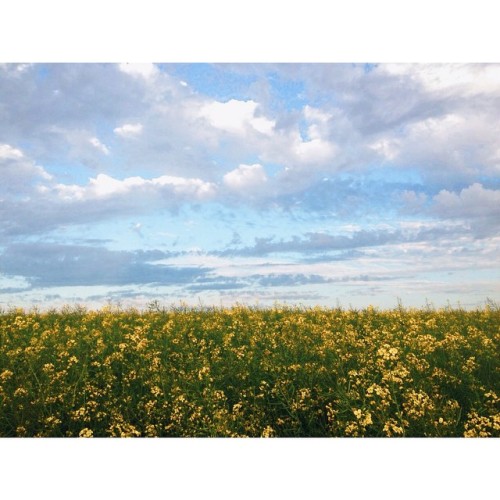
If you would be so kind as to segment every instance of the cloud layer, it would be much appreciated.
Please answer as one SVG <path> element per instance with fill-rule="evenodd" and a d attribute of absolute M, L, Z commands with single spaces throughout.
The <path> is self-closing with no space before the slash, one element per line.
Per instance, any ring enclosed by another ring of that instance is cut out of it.
<path fill-rule="evenodd" d="M 185 298 L 200 295 L 211 301 L 265 297 L 267 301 L 290 297 L 330 303 L 349 294 L 386 302 L 412 290 L 442 298 L 445 291 L 458 300 L 462 293 L 471 304 L 498 293 L 500 211 L 500 65 L 376 65 L 310 64 L 210 65 L 102 64 L 0 65 L 0 281 L 0 298 L 36 301 L 36 291 L 53 287 L 133 287 L 112 293 L 150 294 L 139 287 L 162 287 Z M 28 295 L 16 295 L 20 283 Z M 471 281 L 465 289 L 458 276 Z"/>

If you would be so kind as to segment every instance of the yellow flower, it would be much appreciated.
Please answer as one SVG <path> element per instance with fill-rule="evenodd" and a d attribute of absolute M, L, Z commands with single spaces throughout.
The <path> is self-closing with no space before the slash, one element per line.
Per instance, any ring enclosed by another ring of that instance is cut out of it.
<path fill-rule="evenodd" d="M 265 427 L 260 436 L 266 438 L 275 437 L 275 433 L 274 429 L 270 426 L 269 425 Z"/>
<path fill-rule="evenodd" d="M 92 430 L 88 428 L 83 428 L 79 433 L 79 437 L 88 438 L 94 437 L 93 436 L 93 432 Z"/>
<path fill-rule="evenodd" d="M 54 365 L 51 363 L 47 363 L 43 365 L 43 369 L 42 369 L 44 373 L 50 373 L 54 371 Z"/>
<path fill-rule="evenodd" d="M 404 434 L 404 430 L 402 426 L 398 425 L 398 422 L 392 418 L 390 418 L 385 424 L 383 430 L 385 432 L 386 436 L 390 437 L 396 435 L 402 435 Z"/>
<path fill-rule="evenodd" d="M 371 413 L 367 411 L 365 414 L 361 409 L 353 409 L 353 412 L 358 421 L 358 423 L 363 427 L 367 427 L 365 426 L 370 425 L 373 423 L 371 415 Z"/>
<path fill-rule="evenodd" d="M 25 397 L 28 395 L 28 391 L 22 387 L 18 387 L 14 392 L 14 397 L 21 397 L 19 398 Z"/>
<path fill-rule="evenodd" d="M 157 397 L 161 395 L 162 395 L 162 390 L 157 386 L 153 386 L 151 389 L 151 394 L 152 392 L 153 396 Z"/>
<path fill-rule="evenodd" d="M 18 426 L 16 429 L 16 435 L 22 437 L 27 435 L 27 431 L 25 427 L 23 426 Z"/>
<path fill-rule="evenodd" d="M 68 365 L 71 366 L 74 364 L 78 363 L 78 358 L 74 355 L 70 357 L 68 361 Z"/>
<path fill-rule="evenodd" d="M 149 437 L 155 437 L 159 434 L 157 434 L 157 430 L 155 426 L 150 424 L 146 428 L 146 436 Z"/>
<path fill-rule="evenodd" d="M 13 373 L 12 371 L 5 369 L 0 375 L 0 380 L 3 381 L 9 380 L 12 377 Z"/>

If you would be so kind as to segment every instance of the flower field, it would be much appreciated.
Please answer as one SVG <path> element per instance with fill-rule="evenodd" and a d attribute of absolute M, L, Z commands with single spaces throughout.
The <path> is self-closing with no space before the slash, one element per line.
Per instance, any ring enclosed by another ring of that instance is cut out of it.
<path fill-rule="evenodd" d="M 18 309 L 0 313 L 0 436 L 65 436 L 70 437 L 141 436 L 226 437 L 433 436 L 500 437 L 499 397 L 500 391 L 499 345 L 500 335 L 500 308 L 489 305 L 477 310 L 437 309 L 352 310 L 277 306 L 267 309 L 245 307 L 202 309 L 176 308 L 144 312 L 107 307 L 97 312 L 78 308 L 44 312 L 28 312 Z"/>

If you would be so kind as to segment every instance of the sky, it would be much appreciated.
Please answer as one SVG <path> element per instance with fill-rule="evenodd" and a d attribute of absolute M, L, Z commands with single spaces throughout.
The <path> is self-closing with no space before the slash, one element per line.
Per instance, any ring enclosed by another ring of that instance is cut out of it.
<path fill-rule="evenodd" d="M 417 64 L 311 63 L 182 63 L 148 64 L 66 63 L 0 64 L 0 307 L 58 307 L 64 304 L 78 304 L 93 308 L 110 303 L 142 308 L 151 303 L 228 306 L 237 303 L 260 307 L 279 303 L 308 306 L 375 307 L 460 305 L 473 308 L 500 297 L 500 64 Z"/>

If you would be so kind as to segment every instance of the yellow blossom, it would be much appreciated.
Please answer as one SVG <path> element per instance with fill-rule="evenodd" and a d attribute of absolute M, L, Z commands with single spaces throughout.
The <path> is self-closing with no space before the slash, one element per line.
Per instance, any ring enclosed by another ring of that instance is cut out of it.
<path fill-rule="evenodd" d="M 88 438 L 94 437 L 93 436 L 93 432 L 92 430 L 88 428 L 83 428 L 79 433 L 79 437 Z"/>

